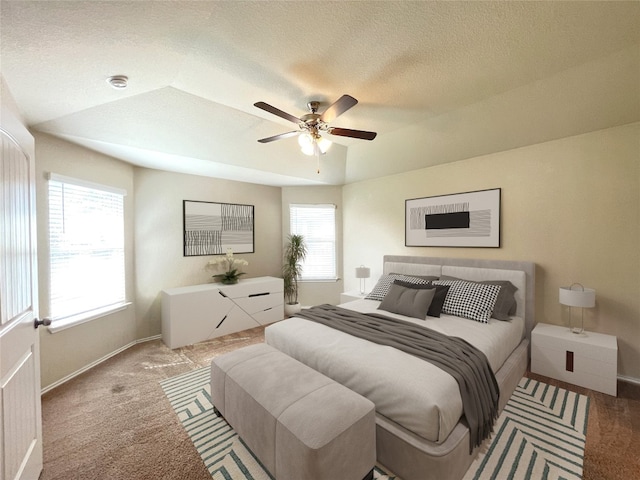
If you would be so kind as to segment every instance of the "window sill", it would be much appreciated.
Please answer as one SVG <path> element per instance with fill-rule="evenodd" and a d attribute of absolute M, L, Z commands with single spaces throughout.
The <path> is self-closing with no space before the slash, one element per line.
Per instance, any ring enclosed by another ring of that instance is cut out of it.
<path fill-rule="evenodd" d="M 302 279 L 298 280 L 298 283 L 333 283 L 337 282 L 341 279 L 339 278 L 333 278 L 327 279 L 329 278 L 319 279 L 314 279 L 311 278 L 307 279 Z"/>
<path fill-rule="evenodd" d="M 130 302 L 125 302 L 113 305 L 81 314 L 59 320 L 54 320 L 51 325 L 47 327 L 49 332 L 53 334 L 72 327 L 112 314 L 125 309 L 132 303 Z"/>

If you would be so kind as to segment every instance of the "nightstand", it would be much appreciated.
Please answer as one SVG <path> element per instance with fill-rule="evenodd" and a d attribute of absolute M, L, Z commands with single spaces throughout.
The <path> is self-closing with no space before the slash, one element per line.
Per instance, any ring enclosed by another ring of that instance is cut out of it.
<path fill-rule="evenodd" d="M 531 334 L 531 372 L 546 376 L 615 396 L 617 392 L 617 338 L 614 336 L 586 331 L 581 334 L 573 334 L 567 327 L 538 323 Z"/>
<path fill-rule="evenodd" d="M 359 290 L 353 290 L 355 291 L 350 291 L 341 293 L 340 296 L 340 303 L 344 303 L 357 300 L 363 299 L 369 294 L 367 293 L 362 293 L 361 294 Z"/>

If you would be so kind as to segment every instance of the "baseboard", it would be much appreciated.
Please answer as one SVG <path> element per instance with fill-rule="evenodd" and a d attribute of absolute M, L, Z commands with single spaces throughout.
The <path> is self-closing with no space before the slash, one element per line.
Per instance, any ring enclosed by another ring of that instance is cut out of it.
<path fill-rule="evenodd" d="M 619 376 L 618 374 L 617 379 L 621 381 L 638 385 L 640 385 L 640 379 L 637 378 L 620 375 Z"/>
<path fill-rule="evenodd" d="M 40 390 L 42 395 L 48 392 L 96 366 L 135 345 L 149 341 L 160 339 L 162 335 L 157 335 L 133 341 L 106 355 L 94 361 L 80 369 L 64 377 Z"/>
<path fill-rule="evenodd" d="M 148 337 L 141 339 L 136 340 L 135 343 L 136 344 L 143 343 L 149 341 L 160 339 L 162 338 L 161 334 L 157 334 L 159 335 L 156 335 Z"/>

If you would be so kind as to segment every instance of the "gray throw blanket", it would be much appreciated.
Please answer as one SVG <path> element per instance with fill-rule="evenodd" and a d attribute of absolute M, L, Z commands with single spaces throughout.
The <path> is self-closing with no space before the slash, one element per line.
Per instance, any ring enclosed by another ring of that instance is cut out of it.
<path fill-rule="evenodd" d="M 490 435 L 494 422 L 498 415 L 499 388 L 493 372 L 484 354 L 476 348 L 461 338 L 448 336 L 408 322 L 378 314 L 366 314 L 330 305 L 321 305 L 300 311 L 296 316 L 317 322 L 346 333 L 378 344 L 390 346 L 434 364 L 455 378 L 459 387 L 463 405 L 464 415 L 468 424 L 470 433 L 470 452 Z"/>

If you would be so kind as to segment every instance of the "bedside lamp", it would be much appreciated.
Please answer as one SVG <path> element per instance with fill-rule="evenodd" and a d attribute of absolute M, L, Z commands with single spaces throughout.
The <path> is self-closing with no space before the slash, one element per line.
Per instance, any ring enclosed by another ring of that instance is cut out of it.
<path fill-rule="evenodd" d="M 580 334 L 584 332 L 583 323 L 584 325 L 584 308 L 591 308 L 595 306 L 595 289 L 585 288 L 580 283 L 575 283 L 568 287 L 560 287 L 559 292 L 559 300 L 560 304 L 572 307 L 577 307 L 581 308 L 581 323 L 580 328 L 577 327 L 571 328 L 571 311 L 569 321 L 570 331 L 576 334 Z M 572 287 L 579 287 L 579 289 L 575 289 Z"/>
<path fill-rule="evenodd" d="M 356 268 L 356 278 L 360 279 L 360 294 L 364 294 L 365 292 L 365 279 L 370 277 L 370 268 L 369 268 L 362 265 L 361 266 Z"/>

